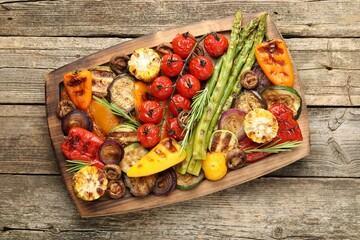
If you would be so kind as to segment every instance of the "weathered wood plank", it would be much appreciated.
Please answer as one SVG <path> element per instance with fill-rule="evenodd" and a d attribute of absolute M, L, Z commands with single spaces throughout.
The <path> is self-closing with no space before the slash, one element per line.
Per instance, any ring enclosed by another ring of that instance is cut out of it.
<path fill-rule="evenodd" d="M 186 202 L 149 210 L 117 216 L 88 219 L 81 219 L 73 206 L 67 193 L 62 185 L 61 178 L 57 176 L 22 176 L 0 175 L 2 196 L 0 200 L 0 225 L 1 229 L 0 238 L 5 239 L 65 239 L 93 238 L 106 239 L 112 238 L 135 239 L 222 239 L 226 238 L 277 239 L 358 239 L 360 235 L 359 228 L 360 218 L 359 211 L 360 179 L 263 178 L 204 197 Z"/>
<path fill-rule="evenodd" d="M 82 57 L 130 39 L 110 38 L 60 38 L 46 37 L 42 38 L 32 37 L 0 37 L 0 54 L 2 58 L 0 65 L 0 103 L 44 103 L 45 99 L 44 76 L 52 70 L 74 61 Z M 297 38 L 295 39 L 286 39 L 302 82 L 307 104 L 319 106 L 360 106 L 360 57 L 360 38 L 345 39 L 337 38 L 333 39 Z"/>
<path fill-rule="evenodd" d="M 360 33 L 360 21 L 358 13 L 360 6 L 360 1 L 345 0 L 341 1 L 303 1 L 299 0 L 285 1 L 238 1 L 234 0 L 228 1 L 209 1 L 204 4 L 202 0 L 184 1 L 91 1 L 87 0 L 79 1 L 5 1 L 0 1 L 0 35 L 28 36 L 124 36 L 143 35 L 166 28 L 171 28 L 199 21 L 229 16 L 233 16 L 238 8 L 247 13 L 264 11 L 270 13 L 283 34 L 294 36 L 347 37 L 358 37 Z"/>
<path fill-rule="evenodd" d="M 271 174 L 269 176 L 309 176 L 360 177 L 360 161 L 358 148 L 360 144 L 360 136 L 353 133 L 360 132 L 360 109 L 356 108 L 321 108 L 319 109 L 309 108 L 310 126 L 311 148 L 311 155 L 285 168 Z M 0 135 L 0 173 L 23 174 L 59 174 L 57 163 L 55 159 L 47 127 L 45 108 L 42 106 L 20 106 L 0 105 L 0 125 L 2 129 L 6 129 L 6 134 Z"/>

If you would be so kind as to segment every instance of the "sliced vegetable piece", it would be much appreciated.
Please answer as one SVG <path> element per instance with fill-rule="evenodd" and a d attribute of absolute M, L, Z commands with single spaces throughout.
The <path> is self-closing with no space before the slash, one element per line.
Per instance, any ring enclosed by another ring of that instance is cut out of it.
<path fill-rule="evenodd" d="M 155 185 L 152 191 L 154 194 L 155 195 L 159 196 L 162 195 L 167 195 L 175 189 L 177 181 L 177 176 L 175 170 L 172 168 L 170 168 L 158 174 L 158 177 L 155 183 Z"/>
<path fill-rule="evenodd" d="M 142 197 L 147 195 L 153 190 L 157 177 L 157 174 L 141 177 L 130 177 L 126 175 L 125 174 L 124 180 L 125 184 L 129 189 L 131 194 L 138 197 Z"/>
<path fill-rule="evenodd" d="M 131 129 L 122 128 L 120 129 L 116 129 L 116 131 L 108 133 L 107 139 L 116 141 L 123 146 L 126 146 L 132 143 L 139 142 L 138 136 L 137 135 L 137 131 L 135 131 Z"/>
<path fill-rule="evenodd" d="M 61 119 L 68 113 L 77 108 L 76 107 L 70 100 L 61 100 L 58 104 L 56 113 L 58 118 Z"/>
<path fill-rule="evenodd" d="M 244 121 L 246 113 L 246 112 L 236 108 L 232 108 L 223 112 L 220 118 L 218 125 L 219 129 L 228 130 L 234 133 L 238 139 L 239 140 L 245 137 L 244 125 Z"/>
<path fill-rule="evenodd" d="M 273 85 L 269 87 L 262 93 L 262 95 L 266 101 L 269 109 L 270 108 L 274 105 L 274 104 L 279 103 L 283 104 L 292 110 L 294 119 L 298 119 L 300 115 L 302 108 L 301 109 L 302 103 L 302 99 L 299 94 L 295 89 L 291 87 L 281 86 L 275 86 Z"/>
<path fill-rule="evenodd" d="M 218 131 L 214 131 L 210 138 L 209 149 L 210 152 L 226 152 L 236 147 L 238 142 L 237 136 L 232 132 L 227 130 L 216 130 Z"/>
<path fill-rule="evenodd" d="M 128 170 L 127 175 L 130 177 L 138 177 L 151 175 L 162 171 L 173 166 L 182 161 L 187 157 L 185 152 L 180 153 L 180 146 L 174 139 L 170 138 L 165 138 L 157 145 L 147 154 L 139 161 Z"/>
<path fill-rule="evenodd" d="M 94 95 L 99 96 L 103 96 L 105 97 L 108 93 L 108 88 L 111 83 L 114 79 L 116 75 L 115 74 L 111 69 L 110 67 L 106 66 L 97 66 L 95 67 L 90 69 L 90 71 L 92 75 L 92 91 Z"/>
<path fill-rule="evenodd" d="M 148 48 L 140 48 L 136 50 L 135 50 L 131 56 L 129 61 L 128 62 L 128 66 L 130 73 L 138 79 L 147 83 L 151 82 L 159 73 L 161 65 L 161 59 L 157 52 L 155 50 Z"/>
<path fill-rule="evenodd" d="M 93 127 L 93 122 L 89 115 L 85 112 L 81 110 L 77 109 L 72 110 L 72 111 L 65 115 L 61 122 L 62 129 L 64 134 L 68 135 L 70 129 L 74 127 L 79 127 L 88 130 L 88 131 L 92 131 Z"/>
<path fill-rule="evenodd" d="M 98 151 L 100 152 L 98 153 L 101 161 L 105 164 L 119 164 L 119 163 L 122 159 L 124 155 L 124 150 L 122 146 L 117 142 L 112 140 L 107 140 L 102 144 L 101 144 Z"/>
<path fill-rule="evenodd" d="M 247 136 L 253 141 L 257 143 L 264 143 L 272 140 L 277 135 L 278 129 L 278 123 L 276 118 L 269 110 L 258 108 L 253 110 L 246 114 L 244 124 L 244 129 Z"/>
<path fill-rule="evenodd" d="M 131 76 L 127 74 L 123 74 L 118 76 L 117 76 L 113 81 L 109 87 L 110 98 L 111 102 L 112 103 L 117 106 L 121 109 L 128 113 L 134 109 L 135 100 L 134 97 L 134 91 L 135 79 Z"/>
<path fill-rule="evenodd" d="M 255 91 L 251 90 L 243 90 L 239 95 L 235 101 L 233 105 L 234 108 L 237 108 L 245 112 L 249 112 L 252 110 L 257 108 L 261 108 L 266 109 L 267 107 L 265 99 L 259 94 Z"/>
<path fill-rule="evenodd" d="M 87 166 L 82 168 L 74 174 L 72 181 L 73 188 L 76 196 L 86 201 L 92 201 L 97 199 L 101 197 L 105 192 L 107 188 L 108 181 L 103 171 L 94 166 Z"/>
<path fill-rule="evenodd" d="M 231 150 L 226 154 L 226 164 L 228 168 L 228 169 L 233 170 L 238 169 L 244 166 L 246 162 L 246 156 L 245 152 L 241 149 L 240 148 L 236 148 Z"/>
<path fill-rule="evenodd" d="M 113 199 L 118 199 L 124 196 L 125 196 L 126 192 L 126 188 L 124 182 L 120 179 L 113 179 L 108 182 L 108 186 L 106 191 L 108 196 Z"/>
<path fill-rule="evenodd" d="M 103 169 L 107 178 L 107 179 L 111 180 L 116 179 L 120 179 L 122 172 L 120 166 L 115 164 L 109 164 L 105 165 L 104 169 Z"/>
<path fill-rule="evenodd" d="M 124 156 L 119 165 L 121 166 L 122 171 L 126 173 L 130 168 L 144 156 L 148 153 L 148 150 L 143 147 L 140 143 L 134 143 L 129 145 L 124 148 Z"/>
<path fill-rule="evenodd" d="M 181 174 L 177 172 L 177 183 L 176 188 L 180 190 L 190 190 L 195 188 L 200 185 L 200 184 L 203 180 L 205 176 L 203 171 L 200 171 L 199 175 L 197 176 L 188 173 L 182 174 Z"/>

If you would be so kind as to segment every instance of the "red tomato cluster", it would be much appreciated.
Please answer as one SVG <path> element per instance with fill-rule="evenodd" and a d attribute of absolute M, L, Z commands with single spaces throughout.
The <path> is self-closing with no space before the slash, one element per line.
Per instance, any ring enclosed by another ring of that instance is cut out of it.
<path fill-rule="evenodd" d="M 184 132 L 178 123 L 177 117 L 181 111 L 190 110 L 191 106 L 191 100 L 201 88 L 201 82 L 209 79 L 213 72 L 213 64 L 209 57 L 193 54 L 189 56 L 197 44 L 196 39 L 191 33 L 187 32 L 181 34 L 177 34 L 172 41 L 172 46 L 174 53 L 169 53 L 162 56 L 161 67 L 161 71 L 162 75 L 155 78 L 150 87 L 150 92 L 154 99 L 142 102 L 138 110 L 138 119 L 144 123 L 138 130 L 138 136 L 139 140 L 144 147 L 154 147 L 160 140 L 160 136 L 165 136 L 172 137 L 178 141 L 184 139 Z M 226 37 L 220 34 L 213 33 L 206 36 L 204 40 L 204 47 L 207 53 L 213 57 L 219 57 L 228 49 L 228 42 Z M 171 116 L 167 115 L 164 120 L 165 106 L 168 106 Z M 160 128 L 161 123 L 164 127 Z M 162 101 L 162 105 L 158 102 Z"/>

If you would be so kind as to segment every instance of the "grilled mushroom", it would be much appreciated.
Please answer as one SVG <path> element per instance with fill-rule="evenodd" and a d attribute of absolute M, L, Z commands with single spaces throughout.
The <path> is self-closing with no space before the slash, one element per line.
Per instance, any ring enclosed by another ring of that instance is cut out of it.
<path fill-rule="evenodd" d="M 113 199 L 117 199 L 123 197 L 126 193 L 126 188 L 124 183 L 121 179 L 117 179 L 115 180 L 110 180 L 108 183 L 107 189 L 106 192 L 109 197 Z"/>
<path fill-rule="evenodd" d="M 103 170 L 107 178 L 107 179 L 111 180 L 120 179 L 122 172 L 120 166 L 115 164 L 106 164 Z"/>
<path fill-rule="evenodd" d="M 233 170 L 238 169 L 244 166 L 246 162 L 246 155 L 243 150 L 239 149 L 240 148 L 236 148 L 231 150 L 226 154 L 226 164 L 228 168 L 228 169 Z"/>
<path fill-rule="evenodd" d="M 75 109 L 76 108 L 74 104 L 71 101 L 67 100 L 61 100 L 58 104 L 56 113 L 58 118 L 61 119 L 68 113 Z"/>
<path fill-rule="evenodd" d="M 114 55 L 110 60 L 110 66 L 113 71 L 118 75 L 119 75 L 126 72 L 127 70 L 127 64 L 130 58 L 126 55 Z"/>

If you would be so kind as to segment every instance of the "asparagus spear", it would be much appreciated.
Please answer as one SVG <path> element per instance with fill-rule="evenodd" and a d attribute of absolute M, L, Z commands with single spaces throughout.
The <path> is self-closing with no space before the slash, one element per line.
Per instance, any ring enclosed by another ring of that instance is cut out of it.
<path fill-rule="evenodd" d="M 255 49 L 257 45 L 261 43 L 263 39 L 266 32 L 266 24 L 267 14 L 263 14 L 260 18 L 260 22 L 258 27 L 258 31 L 255 37 L 254 45 L 253 46 L 249 54 L 243 67 L 242 68 L 237 80 L 236 84 L 234 86 L 230 95 L 227 99 L 222 109 L 222 111 L 224 111 L 230 108 L 232 104 L 234 98 L 238 95 L 241 90 L 240 80 L 241 74 L 249 70 L 251 70 L 252 67 L 255 62 Z"/>
<path fill-rule="evenodd" d="M 258 26 L 260 19 L 261 18 L 257 17 L 256 18 L 250 21 L 247 25 L 240 33 L 239 42 L 236 48 L 236 52 L 235 56 L 237 56 L 242 49 L 244 45 L 245 41 L 255 28 Z"/>
<path fill-rule="evenodd" d="M 203 160 L 206 156 L 206 143 L 204 139 L 206 135 L 207 129 L 214 114 L 217 108 L 221 98 L 226 86 L 227 82 L 233 63 L 236 51 L 236 47 L 238 43 L 239 39 L 239 35 L 241 28 L 242 15 L 240 11 L 238 11 L 235 16 L 231 33 L 230 37 L 229 46 L 226 54 L 224 60 L 222 68 L 217 82 L 212 95 L 211 94 L 210 100 L 204 111 L 204 112 L 197 126 L 195 134 L 193 155 L 195 159 Z"/>
<path fill-rule="evenodd" d="M 234 65 L 225 90 L 223 95 L 212 119 L 209 126 L 208 125 L 208 129 L 205 140 L 207 144 L 208 143 L 215 126 L 222 111 L 223 106 L 231 93 L 233 89 L 239 74 L 243 66 L 252 47 L 254 42 L 256 31 L 249 36 L 250 37 L 246 40 L 245 44 L 240 53 L 236 58 L 234 62 Z"/>

